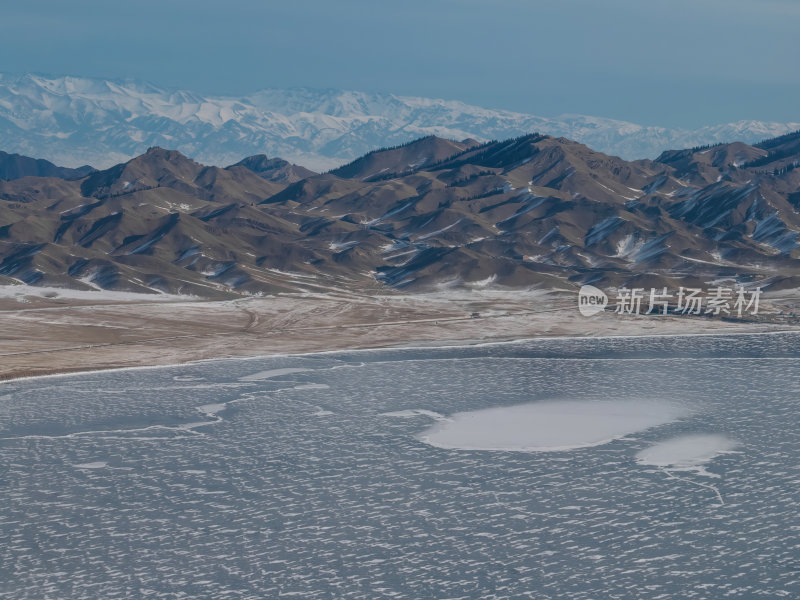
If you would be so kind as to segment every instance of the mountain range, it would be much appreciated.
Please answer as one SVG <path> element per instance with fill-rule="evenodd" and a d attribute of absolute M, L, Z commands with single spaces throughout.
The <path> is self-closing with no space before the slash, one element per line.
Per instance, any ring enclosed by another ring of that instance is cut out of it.
<path fill-rule="evenodd" d="M 749 143 L 800 129 L 800 123 L 778 123 L 747 121 L 688 129 L 673 129 L 581 115 L 565 115 L 553 118 L 473 106 L 455 101 L 340 90 L 267 89 L 241 97 L 210 97 L 187 91 L 168 91 L 144 82 L 130 80 L 116 81 L 73 77 L 17 76 L 0 75 L 0 147 L 7 151 L 40 157 L 71 168 L 89 164 L 102 169 L 127 160 L 154 146 L 174 148 L 202 162 L 219 166 L 232 163 L 244 156 L 261 153 L 280 157 L 320 172 L 348 162 L 375 148 L 400 144 L 429 135 L 452 139 L 500 140 L 536 132 L 577 140 L 599 151 L 629 159 L 658 156 L 663 150 L 739 140 Z"/>
<path fill-rule="evenodd" d="M 756 283 L 769 290 L 800 287 L 800 131 L 751 145 L 740 142 L 665 152 L 655 159 L 625 161 L 564 138 L 532 134 L 500 141 L 452 140 L 431 136 L 366 154 L 327 173 L 317 174 L 283 160 L 256 155 L 224 168 L 200 164 L 176 151 L 153 147 L 134 159 L 77 177 L 74 171 L 39 173 L 0 182 L 0 282 L 210 296 L 334 289 L 439 289 L 449 286 L 496 286 L 571 289 L 579 285 L 651 287 L 704 286 L 716 281 Z"/>

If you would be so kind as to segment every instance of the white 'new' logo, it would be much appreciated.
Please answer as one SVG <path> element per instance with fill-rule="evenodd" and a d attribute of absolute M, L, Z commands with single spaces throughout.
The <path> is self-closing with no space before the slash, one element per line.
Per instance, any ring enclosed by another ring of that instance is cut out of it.
<path fill-rule="evenodd" d="M 602 290 L 590 285 L 583 285 L 579 291 L 579 309 L 582 315 L 588 317 L 598 313 L 604 311 L 608 303 L 608 297 Z"/>

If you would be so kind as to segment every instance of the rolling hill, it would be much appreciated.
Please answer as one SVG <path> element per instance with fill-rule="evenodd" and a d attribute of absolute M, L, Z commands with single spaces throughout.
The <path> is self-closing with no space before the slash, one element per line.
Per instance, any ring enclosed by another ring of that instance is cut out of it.
<path fill-rule="evenodd" d="M 0 181 L 0 276 L 5 282 L 207 296 L 348 288 L 436 289 L 452 285 L 569 288 L 585 283 L 609 286 L 701 285 L 718 280 L 753 282 L 775 289 L 800 286 L 800 131 L 753 145 L 738 142 L 663 153 L 659 158 L 628 161 L 601 153 L 568 139 L 535 134 L 494 142 L 455 141 L 429 136 L 399 146 L 373 151 L 328 173 L 316 174 L 277 159 L 255 156 L 225 168 L 201 165 L 178 152 L 155 147 L 129 161 L 73 179 L 49 176 Z"/>

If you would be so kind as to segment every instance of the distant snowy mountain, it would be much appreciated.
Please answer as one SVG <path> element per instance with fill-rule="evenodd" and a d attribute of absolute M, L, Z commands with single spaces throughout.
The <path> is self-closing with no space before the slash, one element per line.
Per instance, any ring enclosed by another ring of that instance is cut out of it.
<path fill-rule="evenodd" d="M 454 101 L 337 90 L 269 89 L 241 97 L 207 97 L 186 91 L 168 91 L 144 82 L 30 75 L 12 77 L 0 75 L 0 150 L 41 157 L 71 167 L 87 164 L 102 168 L 127 160 L 154 145 L 176 149 L 204 163 L 227 165 L 257 153 L 277 156 L 316 170 L 332 169 L 375 148 L 399 144 L 427 135 L 460 140 L 471 138 L 480 141 L 509 138 L 534 131 L 577 140 L 595 149 L 629 159 L 655 157 L 665 150 L 729 141 L 754 142 L 800 128 L 800 124 L 745 121 L 690 130 L 645 126 L 609 119 L 577 115 L 548 118 L 502 110 L 486 109 Z"/>

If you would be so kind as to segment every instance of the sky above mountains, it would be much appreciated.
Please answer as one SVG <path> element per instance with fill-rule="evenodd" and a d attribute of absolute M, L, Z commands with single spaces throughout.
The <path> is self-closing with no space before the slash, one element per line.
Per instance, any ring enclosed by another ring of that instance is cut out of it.
<path fill-rule="evenodd" d="M 656 3 L 633 0 L 490 0 L 409 0 L 394 3 L 359 0 L 268 2 L 252 0 L 139 0 L 135 4 L 90 0 L 30 0 L 5 6 L 0 24 L 0 71 L 147 79 L 165 87 L 194 89 L 206 94 L 237 95 L 268 87 L 340 88 L 454 99 L 489 107 L 553 116 L 565 113 L 582 113 L 675 127 L 694 127 L 743 119 L 796 121 L 800 86 L 800 36 L 796 35 L 800 4 L 794 0 L 674 0 Z"/>

